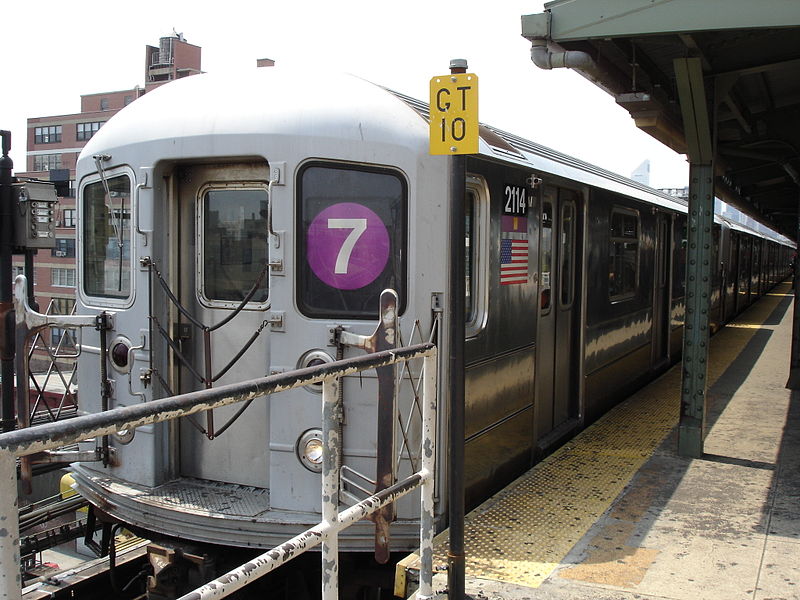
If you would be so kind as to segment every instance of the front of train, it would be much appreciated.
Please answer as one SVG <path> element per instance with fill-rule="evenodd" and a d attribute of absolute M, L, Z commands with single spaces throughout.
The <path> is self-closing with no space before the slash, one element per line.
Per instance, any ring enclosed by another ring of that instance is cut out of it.
<path fill-rule="evenodd" d="M 338 329 L 369 336 L 376 326 L 380 291 L 390 287 L 398 292 L 401 343 L 427 341 L 435 324 L 430 295 L 446 287 L 445 251 L 441 212 L 447 188 L 427 154 L 427 123 L 387 91 L 356 78 L 305 71 L 295 74 L 272 68 L 235 76 L 199 75 L 173 82 L 146 94 L 108 121 L 86 146 L 78 161 L 78 304 L 81 314 L 109 314 L 107 332 L 83 331 L 79 364 L 80 410 L 89 414 L 363 354 L 363 350 L 336 344 L 331 332 Z M 226 546 L 272 548 L 320 521 L 321 389 L 312 386 L 124 432 L 98 442 L 104 462 L 74 464 L 75 488 L 110 517 L 155 534 Z M 375 480 L 377 407 L 374 371 L 343 380 L 343 463 L 356 498 Z M 420 368 L 412 367 L 403 380 L 399 402 L 397 463 L 400 477 L 416 468 L 420 431 L 413 397 Z M 393 550 L 415 547 L 418 533 L 416 500 L 401 499 L 392 531 Z M 342 535 L 342 550 L 372 550 L 374 527 L 363 522 Z"/>

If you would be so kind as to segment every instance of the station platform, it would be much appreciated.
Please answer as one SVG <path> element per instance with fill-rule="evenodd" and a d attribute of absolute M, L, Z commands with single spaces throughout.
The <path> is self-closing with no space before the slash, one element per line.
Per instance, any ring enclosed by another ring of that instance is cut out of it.
<path fill-rule="evenodd" d="M 701 460 L 677 456 L 680 364 L 624 402 L 504 490 L 471 512 L 465 520 L 466 592 L 471 599 L 612 600 L 777 600 L 800 599 L 800 393 L 784 389 L 788 375 L 793 298 L 789 282 L 780 284 L 712 338 L 709 377 L 707 431 Z M 411 555 L 398 564 L 394 593 L 402 598 L 412 596 L 418 574 L 418 557 Z M 447 598 L 447 530 L 435 538 L 435 597 Z"/>

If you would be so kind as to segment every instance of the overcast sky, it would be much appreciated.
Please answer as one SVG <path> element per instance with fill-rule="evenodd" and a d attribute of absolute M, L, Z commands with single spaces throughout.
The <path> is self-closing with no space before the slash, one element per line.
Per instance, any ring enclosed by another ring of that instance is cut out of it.
<path fill-rule="evenodd" d="M 228 0 L 224 2 L 149 0 L 128 3 L 49 0 L 8 0 L 4 5 L 3 59 L 0 63 L 0 129 L 11 129 L 14 170 L 25 170 L 26 118 L 80 112 L 80 95 L 125 89 L 144 84 L 145 45 L 158 45 L 159 38 L 175 31 L 183 33 L 188 42 L 202 47 L 202 69 L 207 72 L 253 69 L 257 58 L 272 58 L 278 65 L 306 67 L 309 78 L 319 69 L 350 73 L 427 101 L 430 77 L 448 72 L 450 58 L 465 58 L 480 81 L 480 120 L 629 177 L 646 158 L 651 161 L 651 184 L 655 187 L 683 187 L 689 180 L 685 159 L 636 129 L 628 113 L 614 103 L 612 98 L 574 72 L 565 70 L 540 71 L 529 59 L 529 42 L 520 36 L 520 16 L 543 11 L 542 1 L 438 2 L 411 0 L 391 4 L 377 1 L 343 0 L 334 3 L 311 0 L 289 2 Z"/>

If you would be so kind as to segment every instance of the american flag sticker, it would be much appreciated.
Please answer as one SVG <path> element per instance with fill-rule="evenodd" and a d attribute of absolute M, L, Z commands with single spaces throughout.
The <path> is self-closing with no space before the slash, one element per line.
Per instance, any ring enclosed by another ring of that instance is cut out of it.
<path fill-rule="evenodd" d="M 528 282 L 528 239 L 509 239 L 501 238 L 500 275 L 500 285 L 524 284 Z"/>

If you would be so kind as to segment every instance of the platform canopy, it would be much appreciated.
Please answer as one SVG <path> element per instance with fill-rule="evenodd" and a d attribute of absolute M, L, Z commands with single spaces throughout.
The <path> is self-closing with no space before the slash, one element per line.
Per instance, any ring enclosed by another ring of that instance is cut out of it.
<path fill-rule="evenodd" d="M 543 13 L 522 16 L 522 35 L 532 41 L 532 60 L 542 68 L 571 67 L 614 96 L 618 104 L 629 111 L 637 126 L 679 153 L 686 153 L 692 163 L 713 163 L 715 195 L 750 215 L 762 219 L 793 239 L 797 239 L 800 190 L 800 0 L 557 0 L 545 4 Z"/>

